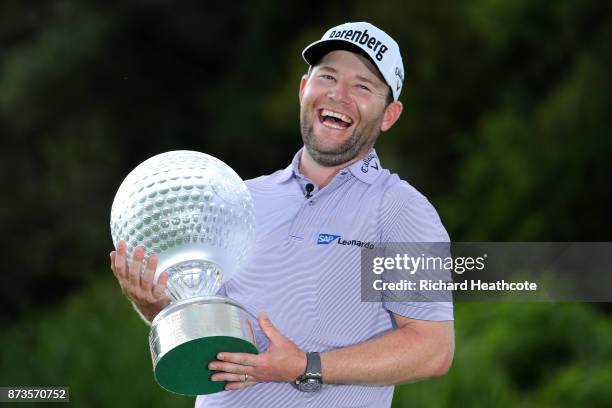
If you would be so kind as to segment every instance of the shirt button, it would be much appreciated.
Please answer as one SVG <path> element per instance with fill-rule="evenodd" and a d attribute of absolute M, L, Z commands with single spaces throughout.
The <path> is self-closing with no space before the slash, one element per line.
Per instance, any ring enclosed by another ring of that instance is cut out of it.
<path fill-rule="evenodd" d="M 313 206 L 314 205 L 314 201 L 312 200 L 308 202 L 309 207 L 310 206 Z"/>

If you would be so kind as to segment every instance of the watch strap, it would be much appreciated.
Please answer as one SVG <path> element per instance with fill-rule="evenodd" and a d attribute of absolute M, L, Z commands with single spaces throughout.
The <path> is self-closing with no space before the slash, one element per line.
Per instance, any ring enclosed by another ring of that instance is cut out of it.
<path fill-rule="evenodd" d="M 315 377 L 322 378 L 321 367 L 321 363 L 320 354 L 317 352 L 308 352 L 306 356 L 307 360 L 306 370 L 304 376 L 308 378 L 309 377 Z"/>

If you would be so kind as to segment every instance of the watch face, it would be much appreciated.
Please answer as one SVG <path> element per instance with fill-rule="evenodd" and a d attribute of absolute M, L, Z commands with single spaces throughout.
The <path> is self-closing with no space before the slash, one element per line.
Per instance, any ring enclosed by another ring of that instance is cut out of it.
<path fill-rule="evenodd" d="M 310 378 L 300 382 L 299 387 L 300 391 L 307 392 L 315 392 L 319 391 L 321 387 L 321 383 L 319 380 Z"/>

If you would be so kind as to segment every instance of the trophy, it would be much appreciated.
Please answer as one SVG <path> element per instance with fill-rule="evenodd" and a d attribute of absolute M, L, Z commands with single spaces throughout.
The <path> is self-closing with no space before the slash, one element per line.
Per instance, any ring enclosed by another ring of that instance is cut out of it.
<path fill-rule="evenodd" d="M 188 395 L 207 394 L 223 390 L 225 383 L 209 381 L 212 373 L 207 367 L 220 351 L 257 353 L 252 317 L 242 305 L 226 297 L 216 295 L 221 285 L 235 275 L 243 263 L 254 235 L 254 210 L 251 196 L 245 184 L 231 168 L 221 161 L 209 155 L 193 151 L 172 151 L 157 155 L 141 163 L 125 178 L 116 194 L 111 211 L 111 232 L 115 248 L 121 238 L 127 242 L 127 257 L 130 264 L 135 248 L 141 244 L 145 246 L 145 259 L 141 273 L 150 255 L 154 252 L 158 258 L 155 283 L 163 271 L 168 271 L 169 277 L 166 291 L 172 302 L 156 316 L 151 325 L 149 341 L 155 379 L 164 388 L 177 394 Z"/>

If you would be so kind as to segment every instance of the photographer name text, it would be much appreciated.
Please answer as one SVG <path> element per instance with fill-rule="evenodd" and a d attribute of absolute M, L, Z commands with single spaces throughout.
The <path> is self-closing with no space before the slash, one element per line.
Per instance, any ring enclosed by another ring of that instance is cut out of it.
<path fill-rule="evenodd" d="M 469 280 L 458 282 L 438 281 L 423 279 L 417 281 L 409 280 L 402 280 L 395 282 L 389 282 L 379 279 L 373 281 L 373 289 L 379 291 L 537 291 L 537 283 L 528 281 L 518 282 L 509 282 L 502 280 L 491 282 L 479 280 Z"/>

